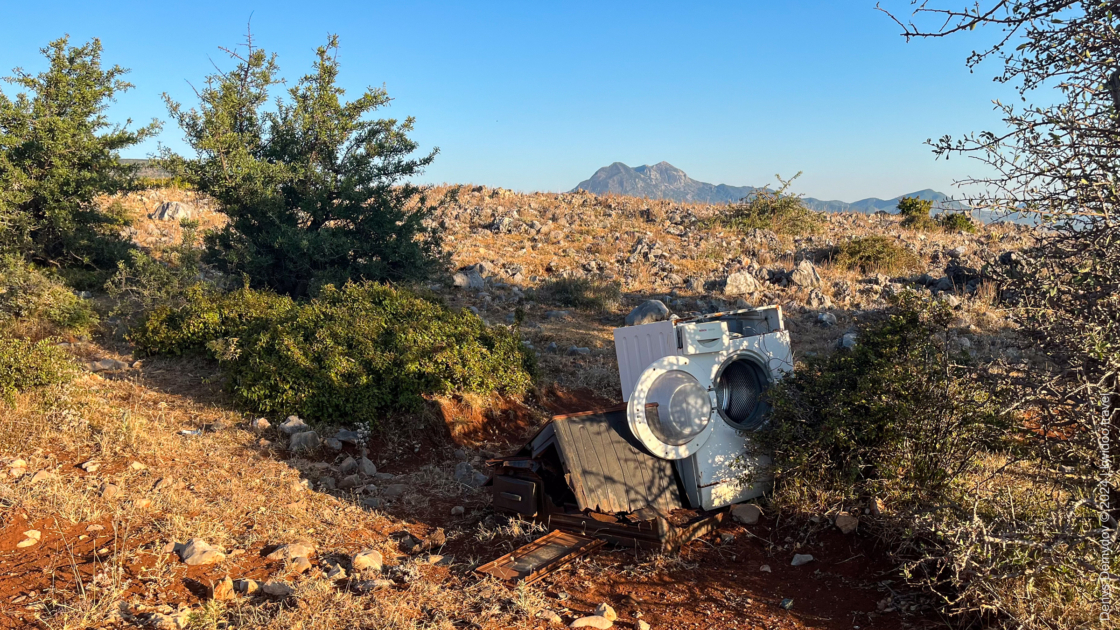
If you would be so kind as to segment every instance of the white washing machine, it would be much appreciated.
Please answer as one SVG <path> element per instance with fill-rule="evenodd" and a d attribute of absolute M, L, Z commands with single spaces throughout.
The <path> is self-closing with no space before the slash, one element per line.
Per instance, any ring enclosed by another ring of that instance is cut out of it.
<path fill-rule="evenodd" d="M 615 338 L 629 425 L 636 438 L 655 456 L 674 461 L 692 507 L 711 510 L 759 496 L 770 487 L 769 457 L 754 446 L 751 435 L 765 426 L 769 410 L 764 391 L 784 374 L 792 371 L 793 365 L 788 333 L 783 325 L 780 307 L 768 307 L 710 315 L 703 318 L 665 322 L 615 329 Z"/>

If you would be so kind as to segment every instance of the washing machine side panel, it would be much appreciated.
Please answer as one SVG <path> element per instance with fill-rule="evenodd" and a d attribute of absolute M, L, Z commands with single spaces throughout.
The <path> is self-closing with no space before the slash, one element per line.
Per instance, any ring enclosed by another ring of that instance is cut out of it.
<path fill-rule="evenodd" d="M 699 488 L 700 484 L 697 469 L 697 463 L 695 455 L 674 462 L 684 488 L 687 500 L 690 506 L 695 509 L 703 509 L 701 493 Z"/>
<path fill-rule="evenodd" d="M 768 456 L 750 453 L 750 433 L 737 431 L 723 422 L 718 422 L 713 434 L 704 447 L 692 457 L 698 472 L 699 483 L 695 484 L 703 509 L 716 509 L 751 499 L 761 495 L 771 487 L 772 479 L 766 469 L 772 461 Z M 757 475 L 753 484 L 746 485 L 739 482 L 740 477 L 749 470 Z"/>
<path fill-rule="evenodd" d="M 655 361 L 663 357 L 679 355 L 674 327 L 672 321 L 665 321 L 635 326 L 623 327 L 614 329 L 615 348 L 624 403 L 628 402 L 641 373 Z"/>

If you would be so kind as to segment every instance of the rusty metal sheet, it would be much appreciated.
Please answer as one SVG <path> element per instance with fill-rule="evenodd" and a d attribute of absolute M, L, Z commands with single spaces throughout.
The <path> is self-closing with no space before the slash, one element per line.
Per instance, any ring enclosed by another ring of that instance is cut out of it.
<path fill-rule="evenodd" d="M 579 508 L 609 513 L 626 513 L 650 508 L 661 514 L 685 507 L 680 494 L 673 462 L 655 457 L 644 450 L 628 428 L 625 409 L 613 409 L 595 413 L 575 415 L 554 419 L 553 423 L 561 457 Z"/>
<path fill-rule="evenodd" d="M 520 582 L 531 583 L 555 571 L 574 560 L 605 544 L 605 541 L 586 537 L 567 532 L 553 531 L 475 570 L 480 573 L 493 576 L 507 582 Z"/>

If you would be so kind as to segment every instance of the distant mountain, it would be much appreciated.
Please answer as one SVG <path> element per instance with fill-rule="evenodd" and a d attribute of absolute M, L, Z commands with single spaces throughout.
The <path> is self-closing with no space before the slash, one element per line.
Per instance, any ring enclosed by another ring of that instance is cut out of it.
<path fill-rule="evenodd" d="M 714 185 L 692 179 L 683 171 L 664 161 L 654 165 L 645 165 L 632 168 L 620 162 L 598 169 L 590 178 L 577 185 L 572 191 L 584 190 L 598 194 L 614 194 L 689 202 L 718 204 L 735 202 L 752 193 L 757 188 L 749 186 Z M 892 213 L 897 212 L 897 203 L 904 197 L 913 197 L 933 201 L 935 209 L 958 209 L 962 207 L 959 203 L 950 201 L 946 194 L 927 189 L 886 200 L 870 198 L 850 203 L 835 200 L 827 201 L 804 197 L 806 206 L 819 211 L 835 212 L 850 211 L 871 214 L 881 210 Z"/>

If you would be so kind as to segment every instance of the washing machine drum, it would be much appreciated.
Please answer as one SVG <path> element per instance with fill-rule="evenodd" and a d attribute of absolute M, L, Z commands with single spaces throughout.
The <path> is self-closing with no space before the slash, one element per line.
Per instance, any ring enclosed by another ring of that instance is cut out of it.
<path fill-rule="evenodd" d="M 753 355 L 746 354 L 733 356 L 721 365 L 713 382 L 716 399 L 716 409 L 721 417 L 732 426 L 740 430 L 753 430 L 759 428 L 766 420 L 770 408 L 764 397 L 770 381 L 766 365 Z"/>
<path fill-rule="evenodd" d="M 640 375 L 628 403 L 627 416 L 632 433 L 653 455 L 665 459 L 683 459 L 695 453 L 707 440 L 713 429 L 714 397 L 708 386 L 713 366 L 709 363 L 693 361 L 686 357 L 672 356 L 657 360 Z"/>

